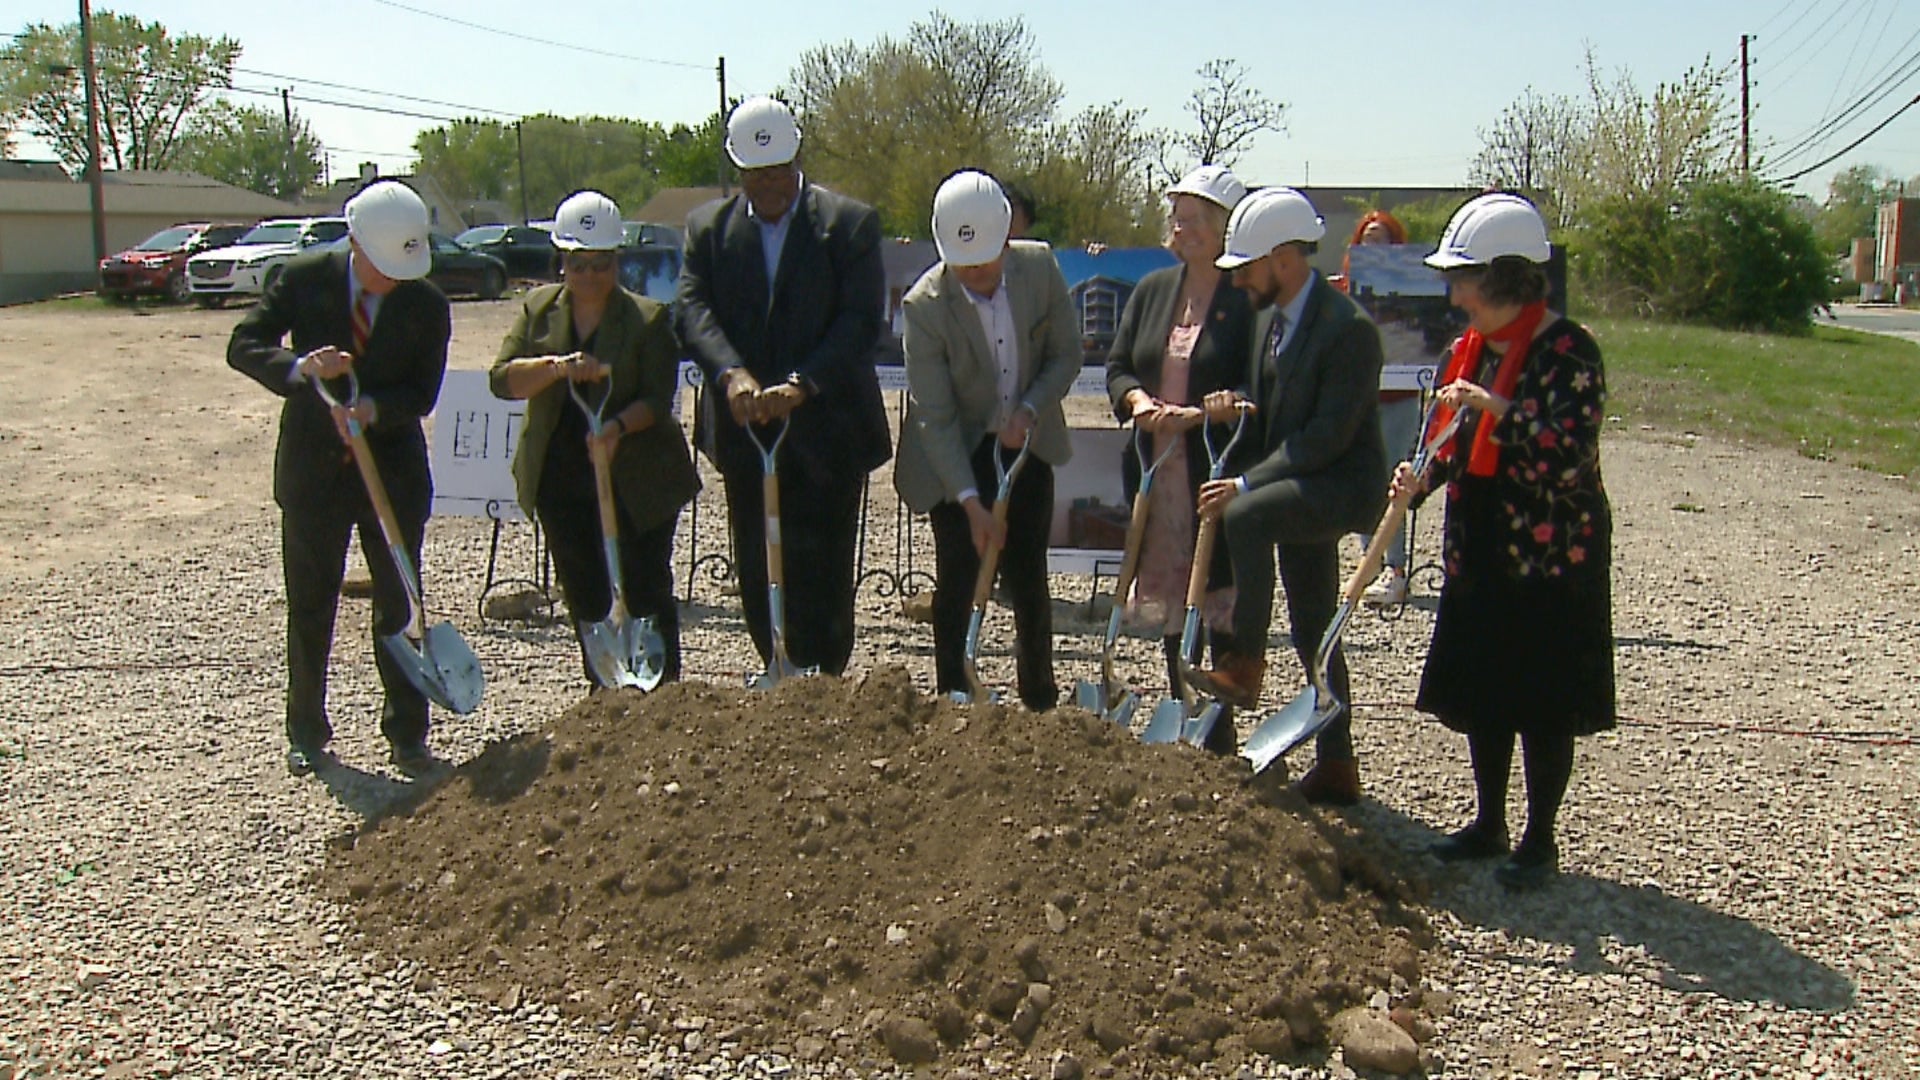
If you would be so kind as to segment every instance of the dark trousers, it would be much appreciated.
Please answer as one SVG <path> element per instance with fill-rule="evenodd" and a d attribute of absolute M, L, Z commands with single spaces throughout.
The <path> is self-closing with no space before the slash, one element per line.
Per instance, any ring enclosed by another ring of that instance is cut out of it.
<path fill-rule="evenodd" d="M 854 564 L 859 512 L 866 475 L 858 473 L 831 484 L 804 483 L 782 473 L 779 478 L 785 614 L 784 641 L 789 658 L 799 667 L 818 666 L 823 673 L 842 675 L 851 657 L 854 640 Z M 739 580 L 743 612 L 751 638 L 764 662 L 771 654 L 771 642 L 762 475 L 758 471 L 724 476 L 732 537 L 733 557 Z"/>
<path fill-rule="evenodd" d="M 548 541 L 556 576 L 578 640 L 579 623 L 604 620 L 612 608 L 612 592 L 606 567 L 596 499 L 549 498 L 544 495 L 538 499 L 537 514 Z M 651 618 L 665 645 L 665 680 L 677 680 L 681 670 L 679 609 L 673 590 L 671 561 L 678 516 L 637 535 L 624 530 L 617 539 L 617 553 L 627 611 L 636 619 Z M 581 643 L 582 666 L 589 684 L 598 685 Z"/>
<path fill-rule="evenodd" d="M 1059 702 L 1052 657 L 1051 600 L 1047 576 L 1047 548 L 1053 510 L 1054 473 L 1047 463 L 1031 455 L 1010 489 L 1007 517 L 1007 540 L 996 572 L 1013 610 L 1016 640 L 1016 669 L 1019 697 L 1028 708 L 1043 712 Z M 965 640 L 981 559 L 975 550 L 966 512 L 959 504 L 943 500 L 928 513 L 936 546 L 936 581 L 933 600 L 934 645 L 937 690 L 942 693 L 968 689 L 964 667 Z M 991 510 L 998 485 L 993 459 L 995 438 L 988 437 L 972 456 L 973 475 L 983 504 Z"/>
<path fill-rule="evenodd" d="M 1311 671 L 1319 645 L 1339 603 L 1339 541 L 1345 530 L 1303 494 L 1296 481 L 1280 481 L 1237 496 L 1228 506 L 1223 520 L 1237 587 L 1233 637 L 1239 647 L 1263 657 L 1272 615 L 1276 562 L 1286 595 L 1292 639 L 1304 669 Z M 1351 739 L 1349 674 L 1343 650 L 1336 648 L 1329 659 L 1328 682 L 1344 706 L 1318 735 L 1316 749 L 1320 760 L 1351 760 L 1354 756 Z"/>
<path fill-rule="evenodd" d="M 382 734 L 396 746 L 422 742 L 428 733 L 428 703 L 380 641 L 383 636 L 404 631 L 410 614 L 407 590 L 390 555 L 370 502 L 354 477 L 354 488 L 344 488 L 327 505 L 282 508 L 283 570 L 288 609 L 286 731 L 292 745 L 318 750 L 333 737 L 326 711 L 327 668 L 350 535 L 357 527 L 373 586 L 372 629 L 374 658 L 385 695 L 381 724 Z M 415 506 L 394 503 L 403 543 L 415 568 L 419 568 L 428 506 L 424 492 Z"/>

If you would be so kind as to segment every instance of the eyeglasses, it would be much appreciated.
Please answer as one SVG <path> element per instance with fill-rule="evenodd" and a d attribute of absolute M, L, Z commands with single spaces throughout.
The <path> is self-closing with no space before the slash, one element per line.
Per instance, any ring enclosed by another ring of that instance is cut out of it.
<path fill-rule="evenodd" d="M 606 272 L 614 268 L 617 257 L 611 252 L 592 255 L 567 255 L 563 261 L 563 268 L 568 273 L 591 272 Z"/>

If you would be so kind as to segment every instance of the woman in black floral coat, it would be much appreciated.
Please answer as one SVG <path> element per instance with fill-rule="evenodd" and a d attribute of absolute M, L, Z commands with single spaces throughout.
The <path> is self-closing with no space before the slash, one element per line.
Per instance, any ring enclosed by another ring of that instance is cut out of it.
<path fill-rule="evenodd" d="M 1446 487 L 1445 583 L 1416 707 L 1468 736 L 1479 805 L 1475 821 L 1434 846 L 1443 861 L 1499 857 L 1510 852 L 1505 807 L 1515 736 L 1522 744 L 1528 806 L 1527 830 L 1495 875 L 1509 889 L 1537 888 L 1558 871 L 1554 821 L 1571 776 L 1575 737 L 1610 729 L 1616 721 L 1610 591 L 1610 510 L 1601 475 L 1599 449 L 1605 390 L 1600 348 L 1581 326 L 1546 309 L 1547 229 L 1532 204 L 1514 195 L 1491 194 L 1474 199 L 1457 212 L 1428 263 L 1444 272 L 1452 301 L 1470 320 L 1440 381 L 1438 426 L 1452 410 L 1467 410 L 1466 418 L 1425 482 Z M 1420 482 L 1404 464 L 1395 474 L 1395 492 Z"/>

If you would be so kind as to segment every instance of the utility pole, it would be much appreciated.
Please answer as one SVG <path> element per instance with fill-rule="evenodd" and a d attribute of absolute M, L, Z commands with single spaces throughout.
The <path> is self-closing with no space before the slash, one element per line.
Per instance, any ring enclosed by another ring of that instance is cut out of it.
<path fill-rule="evenodd" d="M 88 177 L 95 266 L 106 257 L 106 239 L 100 134 L 97 74 L 91 32 L 90 0 L 79 0 L 79 14 L 88 132 Z"/>
<path fill-rule="evenodd" d="M 1740 143 L 1743 175 L 1750 175 L 1750 92 L 1749 69 L 1749 43 L 1752 39 L 1752 35 L 1742 34 L 1740 38 L 1741 70 L 1741 136 Z"/>
<path fill-rule="evenodd" d="M 301 193 L 294 188 L 294 135 L 292 125 L 290 98 L 290 88 L 283 88 L 280 94 L 282 98 L 285 144 L 283 175 L 281 189 L 278 193 L 282 198 L 295 197 Z"/>
<path fill-rule="evenodd" d="M 725 59 L 722 55 L 717 62 L 717 75 L 719 95 L 719 104 L 718 115 L 720 120 L 719 135 L 721 142 L 720 152 L 717 156 L 717 179 L 723 198 L 728 195 L 728 173 L 726 156 L 724 145 L 728 105 L 727 99 Z"/>
<path fill-rule="evenodd" d="M 516 152 L 518 161 L 519 183 L 523 225 L 529 223 L 527 187 L 525 168 L 524 149 L 522 139 L 522 120 L 515 120 Z"/>

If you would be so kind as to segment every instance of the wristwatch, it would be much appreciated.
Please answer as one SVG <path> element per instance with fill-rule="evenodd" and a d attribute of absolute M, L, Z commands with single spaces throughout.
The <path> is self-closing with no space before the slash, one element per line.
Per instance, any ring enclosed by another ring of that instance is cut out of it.
<path fill-rule="evenodd" d="M 787 384 L 800 390 L 807 400 L 817 395 L 817 386 L 811 379 L 799 372 L 792 372 L 786 379 Z"/>

